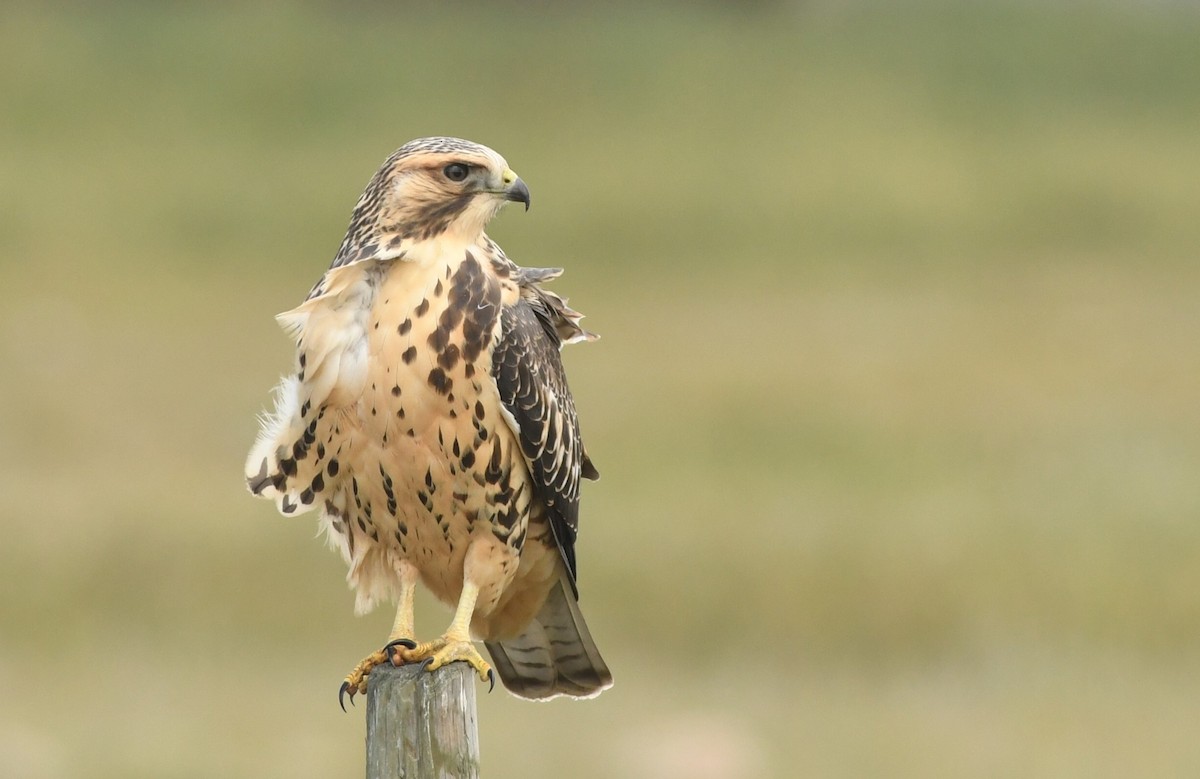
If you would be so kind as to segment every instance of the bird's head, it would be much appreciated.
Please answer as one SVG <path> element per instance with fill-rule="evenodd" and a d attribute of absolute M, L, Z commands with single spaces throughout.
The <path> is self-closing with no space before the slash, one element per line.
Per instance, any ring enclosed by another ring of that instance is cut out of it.
<path fill-rule="evenodd" d="M 434 238 L 447 237 L 470 243 L 478 239 L 487 224 L 506 203 L 514 201 L 530 205 L 529 189 L 501 156 L 490 148 L 465 140 L 447 137 L 430 137 L 410 141 L 390 156 L 373 177 L 356 206 L 348 231 L 334 265 L 372 257 L 384 259 L 399 256 L 405 247 Z"/>

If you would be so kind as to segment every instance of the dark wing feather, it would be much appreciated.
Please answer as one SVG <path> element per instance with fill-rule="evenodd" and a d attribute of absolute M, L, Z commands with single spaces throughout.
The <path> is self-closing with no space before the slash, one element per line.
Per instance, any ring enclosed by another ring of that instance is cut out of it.
<path fill-rule="evenodd" d="M 504 307 L 501 316 L 501 332 L 493 354 L 493 374 L 503 404 L 515 420 L 517 433 L 534 481 L 537 496 L 545 506 L 553 534 L 569 573 L 574 590 L 577 571 L 574 548 L 578 527 L 580 478 L 597 478 L 598 474 L 583 449 L 574 402 L 569 390 L 559 351 L 562 342 L 557 325 L 556 298 L 532 285 L 522 289 L 523 294 L 514 305 Z"/>

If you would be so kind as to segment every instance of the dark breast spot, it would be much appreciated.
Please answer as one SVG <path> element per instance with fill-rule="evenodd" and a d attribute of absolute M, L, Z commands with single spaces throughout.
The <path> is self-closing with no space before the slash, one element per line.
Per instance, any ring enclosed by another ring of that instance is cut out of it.
<path fill-rule="evenodd" d="M 438 357 L 438 363 L 447 371 L 453 369 L 460 357 L 460 350 L 457 344 L 448 344 L 440 353 Z"/>
<path fill-rule="evenodd" d="M 431 387 L 440 394 L 447 395 L 453 385 L 452 381 L 441 367 L 436 367 L 428 374 L 428 382 Z"/>
<path fill-rule="evenodd" d="M 456 324 L 461 317 L 462 325 L 462 336 L 461 355 L 466 362 L 472 363 L 488 348 L 499 311 L 501 293 L 499 284 L 485 273 L 482 266 L 469 250 L 452 279 L 449 300 L 450 308 L 444 316 L 454 318 Z"/>
<path fill-rule="evenodd" d="M 448 328 L 439 327 L 432 332 L 427 340 L 428 345 L 436 352 L 440 352 L 446 348 L 449 343 L 450 337 L 450 332 Z"/>

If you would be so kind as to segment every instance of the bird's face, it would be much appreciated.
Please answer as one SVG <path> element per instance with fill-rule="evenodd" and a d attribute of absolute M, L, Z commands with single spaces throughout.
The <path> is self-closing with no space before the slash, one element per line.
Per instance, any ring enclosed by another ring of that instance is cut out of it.
<path fill-rule="evenodd" d="M 385 166 L 386 184 L 382 193 L 379 226 L 382 232 L 401 235 L 416 241 L 443 236 L 471 242 L 478 238 L 486 225 L 508 201 L 523 202 L 528 210 L 530 197 L 528 188 L 500 155 L 486 147 L 466 141 L 448 138 L 428 138 L 411 142 L 397 151 Z"/>

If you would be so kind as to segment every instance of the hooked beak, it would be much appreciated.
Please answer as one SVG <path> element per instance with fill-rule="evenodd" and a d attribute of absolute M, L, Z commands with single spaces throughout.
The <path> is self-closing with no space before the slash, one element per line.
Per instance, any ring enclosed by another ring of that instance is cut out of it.
<path fill-rule="evenodd" d="M 525 210 L 528 211 L 530 206 L 530 193 L 526 184 L 510 169 L 505 171 L 503 178 L 505 185 L 503 192 L 504 197 L 506 201 L 520 202 L 525 205 Z"/>

